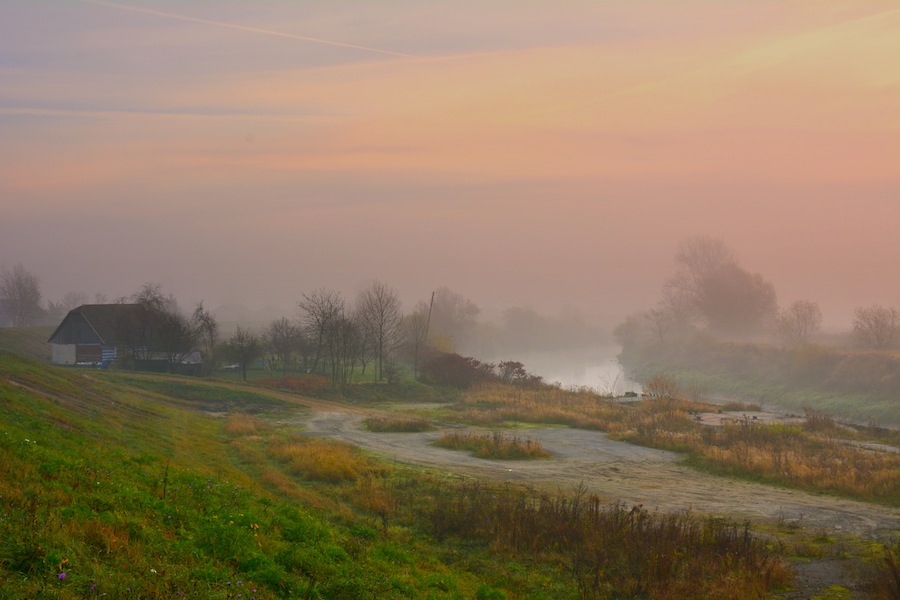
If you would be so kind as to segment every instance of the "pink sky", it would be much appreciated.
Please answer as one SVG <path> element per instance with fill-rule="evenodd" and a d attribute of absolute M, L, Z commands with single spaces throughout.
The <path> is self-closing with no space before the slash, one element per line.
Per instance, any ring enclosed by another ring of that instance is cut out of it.
<path fill-rule="evenodd" d="M 351 294 L 374 277 L 393 285 L 409 305 L 445 284 L 486 308 L 525 305 L 551 313 L 572 306 L 612 322 L 655 304 L 679 239 L 696 233 L 722 237 L 747 267 L 774 282 L 781 304 L 805 298 L 820 302 L 828 324 L 848 323 L 856 305 L 900 305 L 900 10 L 894 1 L 500 2 L 112 2 L 0 0 L 0 264 L 20 263 L 39 274 L 48 300 L 73 290 L 122 296 L 153 280 L 188 303 L 200 300 L 292 307 L 301 292 L 325 285 Z"/>

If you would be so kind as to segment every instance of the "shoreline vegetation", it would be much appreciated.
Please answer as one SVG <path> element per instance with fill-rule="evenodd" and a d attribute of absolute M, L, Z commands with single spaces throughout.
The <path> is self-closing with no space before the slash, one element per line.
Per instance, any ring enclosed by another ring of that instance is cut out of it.
<path fill-rule="evenodd" d="M 624 368 L 637 380 L 646 382 L 655 375 L 664 374 L 676 380 L 686 395 L 699 397 L 722 396 L 801 413 L 807 408 L 829 414 L 834 418 L 865 425 L 900 428 L 900 354 L 889 352 L 860 351 L 813 345 L 791 347 L 753 342 L 720 341 L 698 334 L 666 342 L 625 339 L 619 359 Z"/>
<path fill-rule="evenodd" d="M 531 390 L 500 386 L 483 386 L 469 391 L 462 400 L 452 405 L 442 418 L 482 426 L 496 427 L 508 422 L 544 423 L 604 431 L 614 438 L 646 446 L 683 453 L 691 463 L 713 472 L 811 491 L 828 493 L 895 506 L 900 506 L 900 453 L 875 450 L 856 442 L 873 442 L 897 449 L 900 445 L 900 432 L 874 427 L 851 429 L 844 427 L 823 413 L 811 412 L 802 424 L 762 423 L 735 413 L 733 422 L 717 427 L 697 423 L 697 413 L 721 411 L 718 406 L 679 397 L 677 384 L 667 377 L 656 377 L 647 389 L 668 389 L 671 395 L 644 400 L 633 406 L 603 400 L 592 392 L 549 387 Z"/>

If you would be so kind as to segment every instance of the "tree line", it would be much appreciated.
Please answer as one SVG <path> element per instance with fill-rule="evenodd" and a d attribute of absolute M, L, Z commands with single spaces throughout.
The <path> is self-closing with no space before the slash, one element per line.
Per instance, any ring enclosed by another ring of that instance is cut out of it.
<path fill-rule="evenodd" d="M 260 329 L 238 324 L 231 334 L 224 334 L 217 319 L 201 300 L 191 312 L 184 312 L 172 294 L 165 294 L 158 283 L 145 283 L 136 293 L 114 299 L 113 304 L 129 304 L 139 309 L 119 313 L 116 325 L 120 365 L 128 369 L 165 362 L 172 371 L 194 352 L 202 354 L 202 371 L 207 374 L 222 365 L 235 366 L 245 379 L 249 368 L 259 360 L 269 371 L 298 371 L 328 376 L 335 385 L 349 383 L 356 377 L 370 376 L 377 382 L 396 382 L 402 370 L 409 369 L 418 380 L 426 358 L 432 361 L 437 378 L 473 380 L 472 374 L 451 367 L 458 348 L 477 331 L 480 309 L 474 302 L 444 286 L 436 289 L 428 300 L 421 300 L 405 313 L 396 290 L 381 281 L 373 281 L 350 301 L 338 291 L 321 287 L 302 294 L 296 302 L 294 316 L 276 318 Z M 69 310 L 91 303 L 86 293 L 70 292 L 59 302 L 49 302 L 46 308 L 41 306 L 42 296 L 38 277 L 21 265 L 0 271 L 0 324 L 22 327 L 37 324 L 58 324 Z M 504 315 L 515 316 L 508 329 L 525 330 L 548 331 L 555 323 L 527 309 L 509 309 Z M 509 362 L 502 367 L 487 362 L 482 365 L 496 371 L 495 377 L 523 379 L 521 363 Z M 104 294 L 96 294 L 93 304 L 108 304 Z M 510 365 L 519 364 L 521 370 L 511 375 Z"/>
<path fill-rule="evenodd" d="M 746 270 L 723 240 L 706 236 L 694 236 L 681 241 L 675 254 L 676 270 L 664 283 L 662 297 L 654 308 L 631 315 L 614 332 L 617 339 L 623 345 L 638 343 L 669 342 L 697 332 L 705 332 L 725 338 L 773 336 L 790 346 L 802 346 L 810 343 L 821 330 L 822 316 L 818 303 L 810 300 L 799 300 L 779 309 L 774 285 L 759 274 Z M 855 308 L 851 331 L 853 343 L 861 349 L 884 350 L 893 348 L 900 344 L 900 309 L 878 305 Z"/>

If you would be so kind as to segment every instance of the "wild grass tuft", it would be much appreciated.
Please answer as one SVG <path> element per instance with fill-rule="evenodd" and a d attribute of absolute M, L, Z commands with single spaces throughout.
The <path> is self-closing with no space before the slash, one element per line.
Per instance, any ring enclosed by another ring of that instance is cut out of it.
<path fill-rule="evenodd" d="M 664 396 L 646 399 L 635 405 L 624 405 L 609 401 L 588 391 L 547 388 L 535 390 L 493 385 L 468 390 L 449 416 L 470 423 L 495 426 L 513 421 L 554 424 L 606 431 L 616 438 L 648 446 L 687 453 L 693 464 L 714 472 L 762 480 L 809 491 L 824 492 L 900 507 L 900 453 L 862 446 L 857 442 L 865 434 L 839 425 L 821 413 L 812 411 L 809 425 L 803 427 L 762 423 L 744 417 L 718 429 L 695 422 L 691 412 L 719 410 L 715 405 Z M 897 441 L 885 434 L 879 440 L 887 444 Z M 657 387 L 670 390 L 665 381 Z"/>
<path fill-rule="evenodd" d="M 515 460 L 548 458 L 552 456 L 539 442 L 530 438 L 521 438 L 517 435 L 503 432 L 487 432 L 483 433 L 467 432 L 448 432 L 433 443 L 437 446 L 455 450 L 466 450 L 472 452 L 475 457 L 487 459 Z"/>
<path fill-rule="evenodd" d="M 304 479 L 334 483 L 355 481 L 362 477 L 374 474 L 383 475 L 386 471 L 386 467 L 380 465 L 357 448 L 348 444 L 309 438 L 298 438 L 288 441 L 273 443 L 269 448 L 269 452 L 274 458 L 287 464 L 289 472 Z"/>
<path fill-rule="evenodd" d="M 428 512 L 435 534 L 440 538 L 451 536 L 480 539 L 498 551 L 544 556 L 570 575 L 581 599 L 630 598 L 741 598 L 762 597 L 766 590 L 786 584 L 790 577 L 787 567 L 762 541 L 752 534 L 748 525 L 717 518 L 703 518 L 686 513 L 668 514 L 650 512 L 640 506 L 608 505 L 581 490 L 571 494 L 535 494 L 512 488 L 501 489 L 479 484 L 465 484 L 442 489 L 441 501 L 433 504 Z"/>

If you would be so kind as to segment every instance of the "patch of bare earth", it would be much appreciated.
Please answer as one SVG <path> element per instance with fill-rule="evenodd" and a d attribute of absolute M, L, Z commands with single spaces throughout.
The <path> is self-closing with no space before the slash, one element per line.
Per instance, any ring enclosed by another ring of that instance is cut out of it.
<path fill-rule="evenodd" d="M 566 428 L 531 428 L 525 433 L 554 455 L 551 460 L 509 461 L 479 459 L 462 452 L 435 447 L 430 444 L 442 435 L 443 431 L 415 433 L 372 433 L 360 426 L 364 415 L 335 411 L 314 412 L 305 423 L 306 434 L 342 440 L 403 463 L 439 468 L 447 471 L 498 481 L 511 481 L 555 488 L 581 486 L 608 499 L 665 511 L 686 510 L 760 522 L 802 522 L 805 526 L 828 532 L 839 531 L 880 538 L 897 532 L 900 527 L 900 510 L 846 499 L 812 494 L 707 474 L 679 464 L 680 456 L 671 452 L 647 448 L 609 439 L 604 433 Z"/>

